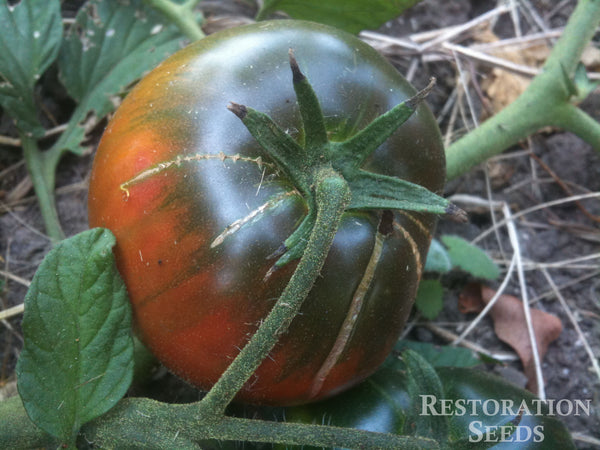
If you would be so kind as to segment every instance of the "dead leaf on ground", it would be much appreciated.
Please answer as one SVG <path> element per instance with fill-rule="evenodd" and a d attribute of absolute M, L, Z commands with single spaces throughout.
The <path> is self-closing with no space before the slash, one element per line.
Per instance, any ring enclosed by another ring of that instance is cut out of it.
<path fill-rule="evenodd" d="M 512 73 L 504 69 L 498 68 L 494 68 L 488 76 L 482 82 L 482 88 L 490 100 L 494 112 L 498 112 L 506 106 L 514 101 L 528 86 L 530 82 L 530 78 Z M 517 46 L 504 46 L 496 51 L 490 53 L 497 57 L 522 65 L 533 67 L 541 67 L 550 53 L 550 48 L 545 41 L 540 41 L 527 47 Z M 475 36 L 475 40 L 482 43 L 489 43 L 499 41 L 498 37 L 489 27 L 481 31 Z"/>
<path fill-rule="evenodd" d="M 461 313 L 465 314 L 474 313 L 478 313 L 483 310 L 485 305 L 482 298 L 481 291 L 481 283 L 468 283 L 463 289 L 459 295 L 458 302 L 458 309 Z"/>
<path fill-rule="evenodd" d="M 481 81 L 481 86 L 489 100 L 494 112 L 498 112 L 516 99 L 528 87 L 531 77 L 521 76 L 501 68 L 495 68 Z M 491 55 L 522 65 L 534 68 L 541 68 L 551 52 L 551 48 L 545 40 L 537 40 L 525 46 L 518 44 L 511 46 L 502 46 L 495 50 L 487 50 Z M 584 50 L 582 56 L 582 62 L 588 71 L 596 71 L 600 69 L 600 49 L 590 43 Z M 499 41 L 499 37 L 488 27 L 480 29 L 478 33 L 473 36 L 476 42 L 483 43 L 491 43 Z"/>
<path fill-rule="evenodd" d="M 516 297 L 509 295 L 501 295 L 490 311 L 490 315 L 494 323 L 494 330 L 499 339 L 511 346 L 516 352 L 521 360 L 525 374 L 528 380 L 527 387 L 531 392 L 537 392 L 538 387 L 536 378 L 533 354 L 524 313 L 522 301 Z M 557 339 L 562 330 L 562 324 L 558 317 L 535 308 L 530 308 L 532 323 L 537 343 L 540 360 L 544 358 L 550 343 Z M 468 283 L 459 295 L 458 308 L 461 313 L 479 313 L 490 301 L 496 295 L 496 291 L 479 283 Z"/>
<path fill-rule="evenodd" d="M 494 322 L 494 327 L 497 337 L 515 349 L 521 360 L 528 380 L 527 388 L 533 392 L 537 392 L 538 388 L 535 371 L 533 353 L 528 333 L 522 301 L 516 297 L 509 295 L 502 295 L 491 309 L 490 314 Z M 562 323 L 558 317 L 535 308 L 530 308 L 531 318 L 538 349 L 540 360 L 544 357 L 550 344 L 557 339 L 562 330 Z M 496 293 L 493 289 L 482 285 L 481 290 L 482 301 L 487 304 Z"/>
<path fill-rule="evenodd" d="M 488 174 L 493 189 L 498 190 L 505 187 L 509 185 L 512 177 L 516 171 L 516 167 L 512 162 L 488 160 L 487 162 Z"/>
<path fill-rule="evenodd" d="M 581 60 L 588 70 L 589 71 L 598 71 L 600 68 L 600 49 L 590 44 L 584 50 L 582 55 Z"/>

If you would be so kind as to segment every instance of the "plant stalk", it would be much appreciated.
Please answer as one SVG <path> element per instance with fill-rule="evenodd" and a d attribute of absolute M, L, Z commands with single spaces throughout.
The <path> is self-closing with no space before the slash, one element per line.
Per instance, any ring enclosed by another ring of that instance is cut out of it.
<path fill-rule="evenodd" d="M 195 418 L 196 404 L 167 404 L 144 398 L 126 398 L 104 415 L 84 425 L 80 433 L 88 443 L 92 442 L 100 448 L 158 448 L 197 449 L 202 442 L 211 439 L 273 443 L 288 445 L 313 445 L 330 448 L 334 447 L 370 449 L 392 448 L 413 449 L 440 448 L 439 444 L 432 439 L 397 435 L 323 425 L 275 422 L 252 419 L 226 417 L 214 424 L 198 424 Z M 0 448 L 57 448 L 58 442 L 30 421 L 19 398 L 13 397 L 0 403 Z"/>
<path fill-rule="evenodd" d="M 564 105 L 562 113 L 558 116 L 557 124 L 561 124 L 566 129 L 575 134 L 598 150 L 600 150 L 600 123 L 593 118 L 588 114 L 576 106 L 571 103 Z"/>
<path fill-rule="evenodd" d="M 433 439 L 409 436 L 404 436 L 387 433 L 377 433 L 356 429 L 322 425 L 265 421 L 239 418 L 226 417 L 211 434 L 214 438 L 224 440 L 239 440 L 255 442 L 274 443 L 289 445 L 306 446 L 309 442 L 311 447 L 373 449 L 392 448 L 403 449 L 424 449 L 439 448 L 439 443 Z"/>
<path fill-rule="evenodd" d="M 524 93 L 506 108 L 448 147 L 446 153 L 448 179 L 452 179 L 467 172 L 474 166 L 501 152 L 546 126 L 557 126 L 573 132 L 591 144 L 600 151 L 600 125 L 589 116 L 585 117 L 585 126 L 581 126 L 582 112 L 570 103 L 570 93 L 564 75 L 572 77 L 583 52 L 591 39 L 600 20 L 600 0 L 580 0 L 569 20 L 562 35 L 555 45 L 546 62 L 541 73 L 534 78 Z"/>
<path fill-rule="evenodd" d="M 221 377 L 200 403 L 200 414 L 203 421 L 219 420 L 223 415 L 227 406 L 267 356 L 277 342 L 280 336 L 285 333 L 311 289 L 319 274 L 334 238 L 344 211 L 350 200 L 350 191 L 346 181 L 330 168 L 321 168 L 316 170 L 316 200 L 317 216 L 305 252 L 284 291 L 259 329 L 226 370 Z"/>
<path fill-rule="evenodd" d="M 47 234 L 52 242 L 55 244 L 62 240 L 65 236 L 60 224 L 54 195 L 55 177 L 57 162 L 56 158 L 48 157 L 49 153 L 44 153 L 40 151 L 36 140 L 25 133 L 20 133 L 21 142 L 28 171 L 32 181 L 45 225 Z"/>
<path fill-rule="evenodd" d="M 177 4 L 170 0 L 144 0 L 148 5 L 165 15 L 168 19 L 176 25 L 185 36 L 193 42 L 201 39 L 206 36 L 198 24 L 195 18 L 194 8 L 198 4 L 200 0 L 188 0 L 181 4 Z"/>

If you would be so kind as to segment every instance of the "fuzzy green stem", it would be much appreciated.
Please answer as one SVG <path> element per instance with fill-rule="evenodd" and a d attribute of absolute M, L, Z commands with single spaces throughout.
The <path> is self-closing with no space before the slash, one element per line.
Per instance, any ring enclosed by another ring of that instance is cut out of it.
<path fill-rule="evenodd" d="M 451 145 L 446 152 L 448 179 L 452 179 L 466 172 L 472 167 L 501 152 L 545 126 L 552 125 L 559 126 L 580 136 L 600 150 L 600 142 L 597 138 L 599 132 L 597 123 L 589 130 L 584 132 L 582 124 L 577 122 L 583 117 L 577 108 L 569 107 L 570 95 L 564 75 L 572 76 L 584 50 L 588 44 L 600 20 L 600 0 L 580 0 L 569 20 L 561 37 L 554 47 L 541 73 L 534 78 L 525 92 L 509 106 Z M 585 118 L 585 125 L 591 125 L 591 118 Z"/>
<path fill-rule="evenodd" d="M 144 398 L 125 398 L 106 414 L 84 425 L 80 435 L 88 442 L 92 442 L 100 448 L 159 448 L 198 449 L 202 442 L 211 439 L 273 443 L 288 445 L 315 445 L 319 447 L 358 448 L 399 448 L 406 449 L 439 448 L 439 444 L 432 439 L 372 432 L 321 425 L 273 422 L 260 420 L 225 417 L 215 424 L 198 424 L 195 418 L 196 404 L 167 404 Z M 57 441 L 33 424 L 29 419 L 19 398 L 14 397 L 0 403 L 0 448 L 58 448 Z"/>
<path fill-rule="evenodd" d="M 177 26 L 186 37 L 192 41 L 196 41 L 205 37 L 205 35 L 195 19 L 194 9 L 200 0 L 188 0 L 182 4 L 177 4 L 170 0 L 144 0 L 148 5 L 164 14 L 167 18 Z"/>
<path fill-rule="evenodd" d="M 557 67 L 561 65 L 569 75 L 573 75 L 578 64 L 581 60 L 581 55 L 595 34 L 597 25 L 600 21 L 600 0 L 579 0 L 577 5 L 570 17 L 561 37 L 556 43 L 544 66 L 546 68 Z"/>
<path fill-rule="evenodd" d="M 556 122 L 556 126 L 559 126 L 575 134 L 600 151 L 600 123 L 576 106 L 572 104 L 566 104 L 564 106 L 562 114 L 559 114 Z"/>
<path fill-rule="evenodd" d="M 315 189 L 317 213 L 315 225 L 312 231 L 305 251 L 294 273 L 279 299 L 259 329 L 226 370 L 218 381 L 200 403 L 200 413 L 203 421 L 218 420 L 224 413 L 225 409 L 273 348 L 281 335 L 285 333 L 293 319 L 297 315 L 304 300 L 307 296 L 319 274 L 334 238 L 342 216 L 346 207 L 350 201 L 350 190 L 345 180 L 330 168 L 318 168 L 315 175 Z"/>
<path fill-rule="evenodd" d="M 262 421 L 227 417 L 219 424 L 217 429 L 212 432 L 212 437 L 224 440 L 240 440 L 256 442 L 273 443 L 280 443 L 286 445 L 306 446 L 309 442 L 311 447 L 377 449 L 387 448 L 416 449 L 439 448 L 438 443 L 432 439 L 407 436 L 402 436 L 386 433 L 376 433 L 355 429 L 321 425 Z"/>
<path fill-rule="evenodd" d="M 55 197 L 53 193 L 55 184 L 55 173 L 58 160 L 55 158 L 53 153 L 44 153 L 39 150 L 36 140 L 22 132 L 20 136 L 27 168 L 31 178 L 46 228 L 46 232 L 53 243 L 57 243 L 65 237 L 61 227 L 56 207 Z"/>

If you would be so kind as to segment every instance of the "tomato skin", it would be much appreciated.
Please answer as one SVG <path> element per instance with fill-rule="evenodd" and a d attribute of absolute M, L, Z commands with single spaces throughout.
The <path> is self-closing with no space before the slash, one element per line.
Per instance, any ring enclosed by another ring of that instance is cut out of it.
<path fill-rule="evenodd" d="M 109 228 L 117 237 L 116 258 L 131 298 L 137 331 L 146 345 L 173 372 L 205 390 L 213 384 L 258 327 L 286 285 L 296 265 L 290 263 L 266 280 L 262 280 L 274 261 L 267 259 L 293 231 L 307 210 L 305 202 L 263 156 L 263 152 L 241 122 L 226 107 L 231 100 L 266 113 L 298 140 L 304 139 L 287 57 L 291 47 L 321 102 L 330 140 L 345 140 L 377 117 L 416 92 L 379 54 L 353 36 L 322 25 L 298 21 L 273 21 L 222 31 L 179 51 L 146 76 L 130 93 L 106 128 L 95 157 L 89 192 L 89 225 Z M 378 368 L 394 345 L 411 308 L 436 217 L 413 213 L 396 214 L 397 228 L 386 240 L 356 324 L 338 361 L 315 393 L 315 377 L 329 354 L 372 254 L 380 214 L 376 212 L 346 213 L 320 276 L 291 327 L 236 398 L 250 402 L 269 404 L 298 404 L 330 396 L 357 383 Z M 435 120 L 427 108 L 423 106 L 363 166 L 368 170 L 404 178 L 439 193 L 444 185 L 445 167 L 442 144 Z M 256 216 L 212 249 L 210 243 L 228 227 L 255 211 Z M 277 207 L 264 207 L 275 198 L 279 198 Z"/>

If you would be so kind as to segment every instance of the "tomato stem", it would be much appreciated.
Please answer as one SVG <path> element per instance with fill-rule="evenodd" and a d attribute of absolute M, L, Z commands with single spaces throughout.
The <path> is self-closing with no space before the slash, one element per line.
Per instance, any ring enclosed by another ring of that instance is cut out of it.
<path fill-rule="evenodd" d="M 196 20 L 195 6 L 199 3 L 200 0 L 188 0 L 180 4 L 175 3 L 170 0 L 144 0 L 148 5 L 162 13 L 177 26 L 186 37 L 192 41 L 200 40 L 206 36 Z"/>
<path fill-rule="evenodd" d="M 202 420 L 212 421 L 217 420 L 223 416 L 225 409 L 273 348 L 281 335 L 285 333 L 311 289 L 320 272 L 336 233 L 343 214 L 350 201 L 351 194 L 347 182 L 329 166 L 318 168 L 315 175 L 316 220 L 303 255 L 296 269 L 284 291 L 263 323 L 251 339 L 200 403 L 200 415 Z"/>
<path fill-rule="evenodd" d="M 577 4 L 561 36 L 554 47 L 542 70 L 531 82 L 529 86 L 514 102 L 486 121 L 479 127 L 465 135 L 447 148 L 446 153 L 448 179 L 453 179 L 469 171 L 472 167 L 509 148 L 539 130 L 549 125 L 559 127 L 575 133 L 600 152 L 600 124 L 586 113 L 572 104 L 572 94 L 568 86 L 584 51 L 594 34 L 596 27 L 600 21 L 600 2 L 593 0 L 581 0 Z"/>
<path fill-rule="evenodd" d="M 48 236 L 53 243 L 57 243 L 64 238 L 64 233 L 61 227 L 56 206 L 56 202 L 53 194 L 55 183 L 55 175 L 56 165 L 58 160 L 55 153 L 49 152 L 41 152 L 35 139 L 25 133 L 20 133 L 21 141 L 27 168 L 32 180 Z"/>
<path fill-rule="evenodd" d="M 87 440 L 102 448 L 130 448 L 134 442 L 138 448 L 161 448 L 198 449 L 201 444 L 208 439 L 278 443 L 286 445 L 311 445 L 320 447 L 363 448 L 391 448 L 414 449 L 439 448 L 440 444 L 431 438 L 398 435 L 316 424 L 291 423 L 242 418 L 226 417 L 214 424 L 198 424 L 194 417 L 196 404 L 167 404 L 146 398 L 126 398 L 107 413 L 83 426 L 81 433 Z M 57 441 L 34 424 L 28 417 L 21 401 L 17 396 L 0 402 L 0 412 L 4 420 L 0 425 L 5 425 L 0 434 L 0 448 L 57 448 Z"/>

